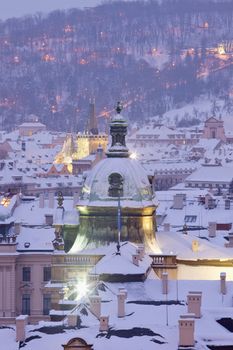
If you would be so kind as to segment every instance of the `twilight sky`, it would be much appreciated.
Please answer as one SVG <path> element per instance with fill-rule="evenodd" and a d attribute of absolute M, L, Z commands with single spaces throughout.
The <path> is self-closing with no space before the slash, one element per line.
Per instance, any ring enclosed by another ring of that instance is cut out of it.
<path fill-rule="evenodd" d="M 38 12 L 49 12 L 58 9 L 65 9 L 75 7 L 81 7 L 79 8 L 94 6 L 103 2 L 103 0 L 0 0 L 0 19 L 6 19 L 12 17 L 17 17 Z"/>

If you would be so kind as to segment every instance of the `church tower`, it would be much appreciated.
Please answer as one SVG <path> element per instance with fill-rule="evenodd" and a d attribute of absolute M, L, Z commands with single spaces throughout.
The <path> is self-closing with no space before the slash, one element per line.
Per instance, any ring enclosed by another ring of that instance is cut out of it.
<path fill-rule="evenodd" d="M 98 135 L 99 132 L 98 131 L 97 120 L 95 110 L 95 101 L 91 99 L 89 107 L 89 111 L 88 132 L 89 133 L 93 135 Z"/>

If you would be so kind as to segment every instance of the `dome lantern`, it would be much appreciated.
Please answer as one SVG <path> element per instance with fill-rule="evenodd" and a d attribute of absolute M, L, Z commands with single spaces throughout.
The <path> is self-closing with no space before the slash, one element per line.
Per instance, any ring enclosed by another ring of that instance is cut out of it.
<path fill-rule="evenodd" d="M 129 151 L 127 147 L 126 146 L 125 137 L 127 133 L 127 125 L 128 127 L 126 120 L 120 114 L 123 108 L 120 102 L 118 102 L 116 108 L 116 110 L 117 114 L 111 119 L 110 126 L 110 134 L 112 138 L 112 141 L 111 146 L 106 153 L 107 157 L 129 157 Z"/>

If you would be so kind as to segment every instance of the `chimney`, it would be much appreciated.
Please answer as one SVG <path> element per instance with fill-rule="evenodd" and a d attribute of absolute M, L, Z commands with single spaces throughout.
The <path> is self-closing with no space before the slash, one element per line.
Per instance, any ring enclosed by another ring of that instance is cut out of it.
<path fill-rule="evenodd" d="M 164 226 L 164 232 L 170 232 L 170 223 L 165 223 Z"/>
<path fill-rule="evenodd" d="M 216 230 L 217 226 L 216 222 L 209 222 L 208 231 L 209 232 L 208 236 L 211 238 L 216 237 Z"/>
<path fill-rule="evenodd" d="M 162 275 L 162 294 L 168 294 L 168 274 L 167 272 L 163 272 Z"/>
<path fill-rule="evenodd" d="M 14 232 L 16 235 L 20 234 L 21 228 L 21 222 L 16 221 L 14 224 Z"/>
<path fill-rule="evenodd" d="M 79 315 L 72 313 L 71 313 L 67 315 L 67 319 L 68 327 L 76 327 L 78 323 L 79 317 L 80 319 Z"/>
<path fill-rule="evenodd" d="M 230 199 L 225 199 L 225 210 L 230 210 L 231 206 Z"/>
<path fill-rule="evenodd" d="M 120 293 L 117 295 L 118 303 L 118 317 L 125 317 L 125 302 L 126 296 L 125 298 L 125 293 Z"/>
<path fill-rule="evenodd" d="M 228 235 L 228 243 L 225 243 L 225 247 L 233 247 L 233 232 L 230 232 Z"/>
<path fill-rule="evenodd" d="M 17 317 L 16 318 L 16 341 L 19 341 L 24 342 L 26 338 L 26 326 L 28 323 L 28 316 L 26 315 L 21 315 Z"/>
<path fill-rule="evenodd" d="M 127 299 L 128 292 L 127 291 L 125 288 L 119 287 L 118 289 L 119 293 L 120 295 L 120 293 L 125 295 L 125 299 Z"/>
<path fill-rule="evenodd" d="M 99 331 L 102 332 L 104 331 L 108 331 L 109 327 L 109 316 L 100 316 L 100 324 Z"/>
<path fill-rule="evenodd" d="M 53 225 L 53 214 L 48 213 L 50 214 L 45 214 L 45 224 L 51 226 Z"/>
<path fill-rule="evenodd" d="M 196 291 L 190 291 L 187 297 L 188 313 L 193 313 L 197 319 L 201 317 L 201 308 L 202 292 Z"/>
<path fill-rule="evenodd" d="M 179 321 L 179 346 L 184 347 L 192 347 L 195 345 L 194 334 L 195 321 L 194 318 L 195 315 L 191 314 L 186 314 L 188 315 L 181 315 Z"/>
<path fill-rule="evenodd" d="M 104 151 L 100 143 L 99 145 L 96 152 L 96 160 L 98 161 L 102 160 L 104 155 Z"/>
<path fill-rule="evenodd" d="M 44 208 L 45 204 L 45 202 L 44 193 L 40 193 L 39 196 L 39 208 Z"/>
<path fill-rule="evenodd" d="M 101 297 L 97 295 L 91 295 L 93 296 L 89 296 L 90 306 L 91 312 L 98 318 L 100 318 L 101 312 Z"/>
<path fill-rule="evenodd" d="M 185 194 L 175 194 L 173 198 L 173 209 L 183 209 L 186 199 L 186 198 Z"/>
<path fill-rule="evenodd" d="M 225 295 L 227 291 L 226 288 L 226 274 L 225 272 L 221 272 L 220 275 L 220 293 L 224 295 Z"/>
<path fill-rule="evenodd" d="M 76 191 L 73 196 L 73 208 L 76 208 L 76 206 L 78 202 L 79 198 L 79 195 Z"/>
<path fill-rule="evenodd" d="M 216 207 L 215 200 L 216 199 L 212 198 L 208 193 L 205 197 L 205 209 L 214 209 Z"/>
<path fill-rule="evenodd" d="M 49 208 L 52 208 L 50 209 L 54 208 L 54 193 L 53 192 L 49 192 Z"/>
<path fill-rule="evenodd" d="M 143 260 L 145 253 L 145 249 L 144 245 L 138 245 L 138 247 L 136 251 L 137 255 L 139 255 L 139 260 Z"/>
<path fill-rule="evenodd" d="M 132 261 L 134 265 L 139 266 L 139 255 L 137 254 L 133 254 L 132 257 Z"/>
<path fill-rule="evenodd" d="M 199 248 L 199 244 L 198 240 L 193 240 L 192 243 L 192 251 L 194 252 L 198 252 Z"/>

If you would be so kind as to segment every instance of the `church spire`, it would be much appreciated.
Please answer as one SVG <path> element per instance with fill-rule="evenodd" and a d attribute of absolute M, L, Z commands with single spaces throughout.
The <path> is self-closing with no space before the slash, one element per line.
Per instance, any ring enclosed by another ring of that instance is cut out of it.
<path fill-rule="evenodd" d="M 123 108 L 122 103 L 118 102 L 115 110 L 116 110 L 117 114 L 111 119 L 110 126 L 110 134 L 112 138 L 112 141 L 111 146 L 106 153 L 107 157 L 129 157 L 129 152 L 127 147 L 126 146 L 125 137 L 127 133 L 127 126 L 128 126 L 125 119 L 120 114 Z"/>
<path fill-rule="evenodd" d="M 93 134 L 94 135 L 98 135 L 98 129 L 96 116 L 95 111 L 95 101 L 93 98 L 91 101 L 90 99 L 89 114 L 89 121 L 88 132 Z"/>

